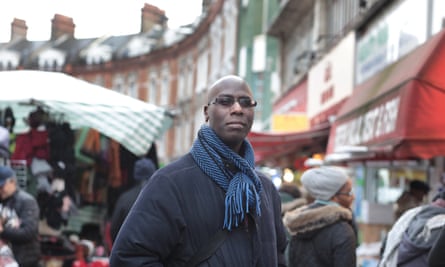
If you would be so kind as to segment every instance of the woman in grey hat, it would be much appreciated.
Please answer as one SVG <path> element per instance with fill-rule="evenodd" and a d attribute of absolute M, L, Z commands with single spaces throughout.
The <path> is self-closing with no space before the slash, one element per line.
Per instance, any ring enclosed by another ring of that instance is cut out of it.
<path fill-rule="evenodd" d="M 356 267 L 356 255 L 355 251 L 357 243 L 356 232 L 350 207 L 354 198 L 352 190 L 352 182 L 345 170 L 339 167 L 325 166 L 311 169 L 304 172 L 301 178 L 301 182 L 307 191 L 315 200 L 313 203 L 286 213 L 283 219 L 286 226 L 292 236 L 289 246 L 289 267 L 309 266 L 314 267 L 321 266 Z"/>

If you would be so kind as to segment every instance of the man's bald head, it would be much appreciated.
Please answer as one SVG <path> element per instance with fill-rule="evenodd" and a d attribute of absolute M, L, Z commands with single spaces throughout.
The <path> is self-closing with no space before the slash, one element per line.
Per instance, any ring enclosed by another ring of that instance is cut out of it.
<path fill-rule="evenodd" d="M 247 83 L 240 77 L 235 75 L 228 75 L 219 79 L 212 84 L 209 91 L 207 101 L 208 102 L 212 101 L 220 92 L 226 88 L 231 87 L 238 87 L 243 88 L 241 87 L 247 88 L 250 94 L 251 94 L 251 90 Z"/>

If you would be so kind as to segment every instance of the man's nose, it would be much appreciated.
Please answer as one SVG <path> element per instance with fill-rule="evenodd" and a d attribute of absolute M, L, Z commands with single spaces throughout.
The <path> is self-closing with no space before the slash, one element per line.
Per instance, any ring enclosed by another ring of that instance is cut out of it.
<path fill-rule="evenodd" d="M 235 100 L 233 105 L 231 107 L 232 110 L 235 111 L 241 111 L 242 109 L 242 107 L 238 101 L 239 100 Z"/>

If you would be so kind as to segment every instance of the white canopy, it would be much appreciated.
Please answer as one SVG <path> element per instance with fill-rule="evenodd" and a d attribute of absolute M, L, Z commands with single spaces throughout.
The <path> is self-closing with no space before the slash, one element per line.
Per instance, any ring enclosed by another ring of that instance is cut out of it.
<path fill-rule="evenodd" d="M 52 114 L 60 115 L 64 121 L 70 123 L 72 128 L 86 127 L 95 129 L 118 142 L 136 155 L 142 155 L 146 153 L 154 140 L 165 132 L 172 125 L 172 119 L 167 113 L 166 109 L 142 101 L 59 72 L 34 71 L 30 70 L 20 70 L 16 71 L 0 71 L 0 85 L 1 89 L 0 100 L 0 109 L 4 110 L 7 106 L 12 108 L 16 121 L 14 132 L 19 133 L 25 132 L 29 129 L 25 121 L 31 111 L 35 110 L 37 106 L 41 106 Z"/>

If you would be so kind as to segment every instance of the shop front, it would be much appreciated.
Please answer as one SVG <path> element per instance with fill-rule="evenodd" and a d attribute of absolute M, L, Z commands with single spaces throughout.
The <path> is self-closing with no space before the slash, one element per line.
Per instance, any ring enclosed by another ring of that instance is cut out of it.
<path fill-rule="evenodd" d="M 272 123 L 272 128 L 270 132 L 261 132 L 253 131 L 248 135 L 248 139 L 251 143 L 255 152 L 255 160 L 257 165 L 271 167 L 279 170 L 287 168 L 297 171 L 301 171 L 304 167 L 302 163 L 309 157 L 316 153 L 324 153 L 326 149 L 327 141 L 329 134 L 329 123 L 325 123 L 311 127 L 309 119 L 307 115 L 308 87 L 308 78 L 303 76 L 302 80 L 280 97 L 275 103 L 273 108 Z"/>
<path fill-rule="evenodd" d="M 393 212 L 393 204 L 411 179 L 427 181 L 433 189 L 430 194 L 430 199 L 441 184 L 440 177 L 444 169 L 443 160 L 445 153 L 445 77 L 443 73 L 445 66 L 445 32 L 442 31 L 414 50 L 355 88 L 352 94 L 340 110 L 330 132 L 326 161 L 332 164 L 344 164 L 351 168 L 355 181 L 356 202 L 354 209 L 362 229 L 362 241 L 367 242 L 379 241 L 394 221 Z"/>
<path fill-rule="evenodd" d="M 249 133 L 248 138 L 254 148 L 256 164 L 261 165 L 267 165 L 276 167 L 297 169 L 295 165 L 302 158 L 306 159 L 317 153 L 324 153 L 325 151 L 329 133 L 330 125 L 328 123 L 315 127 L 305 131 L 282 133 L 267 133 L 253 132 Z"/>

